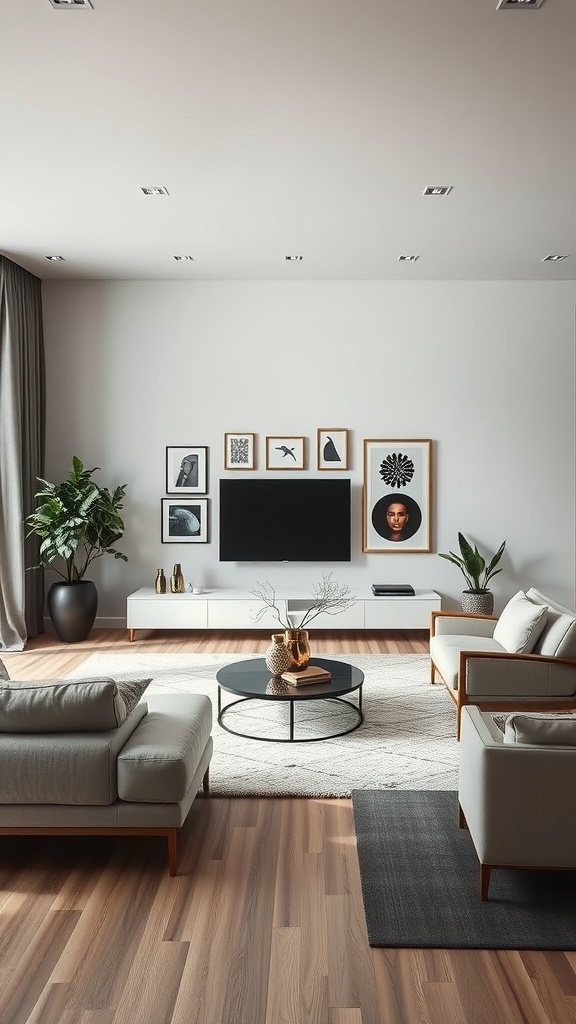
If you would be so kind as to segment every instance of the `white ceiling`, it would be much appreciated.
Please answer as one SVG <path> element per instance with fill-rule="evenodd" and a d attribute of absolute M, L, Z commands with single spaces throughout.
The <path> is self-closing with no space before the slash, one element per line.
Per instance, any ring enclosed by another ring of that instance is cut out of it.
<path fill-rule="evenodd" d="M 497 10 L 497 0 L 92 0 L 93 9 L 54 9 L 48 0 L 0 0 L 0 251 L 44 279 L 392 279 L 396 280 L 513 279 L 574 280 L 576 276 L 576 0 L 545 0 L 539 9 Z M 448 198 L 423 197 L 425 186 L 453 185 Z M 169 196 L 144 197 L 140 186 L 166 186 Z M 571 254 L 562 263 L 541 262 L 548 254 Z M 417 263 L 397 262 L 400 255 L 419 254 Z M 64 255 L 66 262 L 48 263 L 46 254 Z M 192 255 L 195 262 L 176 262 L 173 255 Z M 302 262 L 285 262 L 287 254 L 302 255 Z"/>

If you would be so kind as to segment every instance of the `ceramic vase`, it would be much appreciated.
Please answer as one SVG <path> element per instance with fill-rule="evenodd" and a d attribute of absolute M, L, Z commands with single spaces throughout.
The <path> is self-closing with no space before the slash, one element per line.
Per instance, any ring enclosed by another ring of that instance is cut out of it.
<path fill-rule="evenodd" d="M 478 614 L 483 614 L 492 615 L 494 607 L 494 594 L 490 591 L 479 592 L 469 591 L 463 591 L 461 595 L 461 606 L 463 611 Z"/>
<path fill-rule="evenodd" d="M 156 593 L 161 594 L 166 594 L 166 578 L 163 569 L 158 569 L 156 578 L 155 583 L 155 589 Z"/>
<path fill-rule="evenodd" d="M 265 662 L 268 669 L 274 676 L 278 676 L 283 672 L 288 670 L 292 663 L 292 658 L 287 646 L 284 633 L 278 633 L 272 635 L 270 644 L 265 653 Z"/>
<path fill-rule="evenodd" d="M 48 593 L 47 601 L 49 613 L 57 635 L 62 642 L 69 643 L 81 642 L 88 638 L 95 620 L 98 604 L 98 595 L 96 587 L 92 581 L 81 580 L 74 583 L 56 582 L 52 584 Z"/>
<path fill-rule="evenodd" d="M 287 629 L 285 633 L 285 642 L 291 658 L 291 663 L 287 670 L 290 671 L 301 671 L 308 667 L 310 656 L 309 638 L 308 631 L 300 629 Z"/>

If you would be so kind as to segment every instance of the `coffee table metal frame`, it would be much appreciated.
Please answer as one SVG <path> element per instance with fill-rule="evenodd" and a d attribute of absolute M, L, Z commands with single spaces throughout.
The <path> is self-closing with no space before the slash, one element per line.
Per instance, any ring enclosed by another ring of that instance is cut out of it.
<path fill-rule="evenodd" d="M 266 689 L 273 678 L 263 658 L 237 662 L 222 668 L 215 674 L 218 685 L 218 709 L 217 720 L 220 726 L 233 735 L 268 742 L 317 742 L 345 735 L 358 729 L 364 719 L 362 707 L 362 693 L 364 675 L 361 670 L 345 662 L 330 659 L 314 658 L 311 664 L 321 666 L 331 672 L 331 680 L 327 682 L 291 687 L 284 693 L 267 693 Z M 289 735 L 286 739 L 240 732 L 224 722 L 224 718 L 234 707 L 253 700 L 266 700 L 280 702 L 289 702 Z M 299 738 L 295 736 L 295 704 L 311 700 L 332 702 L 345 705 L 354 711 L 356 719 L 351 727 L 325 735 Z M 239 695 L 237 699 L 222 706 L 222 691 Z M 357 692 L 357 704 L 342 695 Z"/>

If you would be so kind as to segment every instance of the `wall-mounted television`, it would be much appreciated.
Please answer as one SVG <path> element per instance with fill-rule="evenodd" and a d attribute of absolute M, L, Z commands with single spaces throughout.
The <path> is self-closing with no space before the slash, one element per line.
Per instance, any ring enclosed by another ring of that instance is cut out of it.
<path fill-rule="evenodd" d="M 220 479 L 219 539 L 220 561 L 294 561 L 319 561 L 326 562 L 351 561 L 351 488 L 349 479 L 332 478 L 280 479 L 274 478 L 232 479 Z"/>

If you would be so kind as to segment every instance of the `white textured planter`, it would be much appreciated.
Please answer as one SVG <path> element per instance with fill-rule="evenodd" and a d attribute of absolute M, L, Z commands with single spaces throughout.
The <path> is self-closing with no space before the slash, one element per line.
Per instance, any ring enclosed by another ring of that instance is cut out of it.
<path fill-rule="evenodd" d="M 494 607 L 494 596 L 491 591 L 479 592 L 467 591 L 463 591 L 461 595 L 461 606 L 463 611 L 478 614 L 492 614 Z"/>

